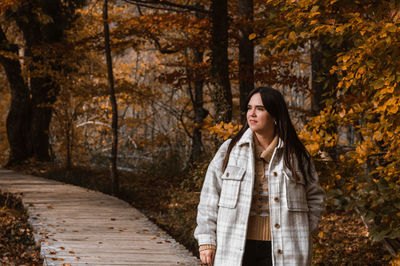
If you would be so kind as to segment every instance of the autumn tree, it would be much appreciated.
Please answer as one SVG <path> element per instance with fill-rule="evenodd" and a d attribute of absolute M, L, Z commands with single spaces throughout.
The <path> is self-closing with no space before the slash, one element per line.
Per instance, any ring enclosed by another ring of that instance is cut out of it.
<path fill-rule="evenodd" d="M 238 7 L 240 19 L 239 26 L 239 71 L 238 75 L 239 77 L 239 88 L 240 108 L 242 125 L 246 119 L 247 106 L 245 106 L 246 101 L 248 94 L 249 96 L 250 91 L 254 89 L 254 51 L 253 36 L 250 34 L 254 34 L 253 20 L 254 6 L 253 0 L 238 0 Z"/>
<path fill-rule="evenodd" d="M 10 145 L 9 163 L 11 163 L 28 158 L 32 153 L 32 142 L 31 135 L 29 134 L 31 126 L 30 120 L 31 114 L 31 102 L 29 89 L 22 75 L 22 71 L 20 63 L 18 59 L 18 47 L 16 44 L 9 42 L 4 31 L 0 27 L 0 34 L 1 50 L 7 54 L 7 56 L 3 55 L 0 56 L 0 62 L 5 70 L 11 91 L 11 100 L 10 109 L 8 113 L 6 125 L 7 129 L 7 138 Z"/>
<path fill-rule="evenodd" d="M 49 153 L 49 138 L 48 134 L 52 110 L 51 104 L 55 101 L 59 86 L 56 80 L 50 73 L 65 69 L 57 59 L 62 45 L 64 31 L 74 18 L 74 12 L 76 8 L 83 4 L 83 1 L 29 1 L 10 6 L 3 14 L 6 20 L 12 19 L 22 33 L 25 62 L 24 68 L 28 74 L 28 78 L 23 75 L 17 52 L 19 48 L 16 44 L 10 43 L 3 31 L 1 35 L 3 46 L 3 51 L 13 54 L 10 58 L 3 58 L 1 62 L 6 72 L 10 85 L 12 102 L 7 120 L 7 127 L 10 149 L 9 165 L 20 162 L 25 159 L 32 157 L 36 159 L 45 161 L 50 160 Z"/>
<path fill-rule="evenodd" d="M 399 1 L 359 1 L 355 2 L 341 1 L 268 1 L 267 9 L 272 12 L 280 20 L 270 24 L 274 16 L 265 14 L 269 35 L 263 39 L 262 44 L 273 49 L 276 54 L 288 57 L 300 50 L 311 51 L 311 65 L 324 71 L 313 71 L 314 116 L 310 118 L 301 135 L 311 153 L 321 166 L 323 182 L 327 183 L 328 194 L 333 206 L 344 207 L 357 211 L 361 216 L 373 239 L 382 242 L 394 257 L 398 252 L 400 225 L 398 204 L 399 200 L 398 163 L 399 158 L 397 132 L 399 128 L 398 119 L 398 62 L 395 55 L 399 54 L 398 43 L 399 9 L 400 5 Z"/>
<path fill-rule="evenodd" d="M 110 44 L 109 22 L 108 19 L 108 1 L 104 0 L 103 7 L 103 17 L 104 39 L 104 43 L 107 68 L 109 88 L 109 96 L 112 109 L 112 138 L 111 161 L 111 166 L 110 168 L 112 184 L 113 184 L 112 192 L 114 195 L 118 194 L 119 188 L 119 181 L 117 169 L 118 140 L 118 108 L 115 94 L 114 81 L 114 77 L 112 59 Z"/>

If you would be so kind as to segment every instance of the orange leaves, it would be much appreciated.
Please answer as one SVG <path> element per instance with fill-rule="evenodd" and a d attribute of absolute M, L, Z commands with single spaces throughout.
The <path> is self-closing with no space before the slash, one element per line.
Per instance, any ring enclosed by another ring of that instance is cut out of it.
<path fill-rule="evenodd" d="M 385 100 L 383 99 L 376 99 L 377 102 L 375 112 L 385 116 L 388 115 L 392 115 L 396 114 L 399 110 L 400 98 L 399 96 L 392 96 L 389 98 Z M 391 94 L 392 91 L 393 93 L 394 88 L 390 87 L 384 89 L 380 91 L 379 95 Z"/>
<path fill-rule="evenodd" d="M 248 38 L 250 40 L 252 40 L 256 38 L 257 36 L 257 34 L 255 33 L 251 33 Z"/>
<path fill-rule="evenodd" d="M 23 205 L 20 198 L 15 195 L 7 193 L 0 193 L 0 231 L 2 232 L 0 235 L 0 246 L 1 250 L 0 263 L 2 265 L 42 265 L 42 260 L 40 257 L 40 249 L 35 243 L 32 230 L 27 220 L 28 218 L 23 208 Z"/>
<path fill-rule="evenodd" d="M 375 131 L 373 135 L 373 139 L 377 141 L 381 141 L 383 138 L 383 136 L 381 132 L 379 131 Z"/>
<path fill-rule="evenodd" d="M 396 266 L 400 265 L 400 253 L 399 251 L 396 257 L 395 257 L 390 261 L 390 265 L 392 266 Z M 398 212 L 397 215 L 398 216 L 400 217 L 400 212 Z"/>
<path fill-rule="evenodd" d="M 295 40 L 296 38 L 296 34 L 293 30 L 292 32 L 290 32 L 288 37 L 289 37 L 290 40 Z"/>
<path fill-rule="evenodd" d="M 356 205 L 363 208 L 369 208 L 384 225 L 371 231 L 371 235 L 377 239 L 387 236 L 398 236 L 400 222 L 394 208 L 388 207 L 387 202 L 399 202 L 400 188 L 400 169 L 400 121 L 399 117 L 400 93 L 399 87 L 400 79 L 400 61 L 396 59 L 400 51 L 399 47 L 400 39 L 399 31 L 400 27 L 399 15 L 394 6 L 389 8 L 389 1 L 383 1 L 378 3 L 374 14 L 366 13 L 366 7 L 356 8 L 345 1 L 330 0 L 318 1 L 318 7 L 315 1 L 301 0 L 293 2 L 289 1 L 276 1 L 280 3 L 271 7 L 280 19 L 267 21 L 272 25 L 267 31 L 269 35 L 260 42 L 263 46 L 275 48 L 272 52 L 284 56 L 297 49 L 304 49 L 303 42 L 310 42 L 316 49 L 320 43 L 324 44 L 322 62 L 318 67 L 324 68 L 317 81 L 326 85 L 326 108 L 317 115 L 308 119 L 305 126 L 299 135 L 308 150 L 314 158 L 324 162 L 321 167 L 326 187 L 336 200 L 336 204 L 340 205 L 342 200 L 348 206 Z"/>
<path fill-rule="evenodd" d="M 218 138 L 220 138 L 224 140 L 226 140 L 230 137 L 231 137 L 239 131 L 241 127 L 240 125 L 234 124 L 231 122 L 227 123 L 221 122 L 220 123 L 213 126 L 211 126 L 207 127 L 208 131 L 213 134 L 216 134 Z"/>
<path fill-rule="evenodd" d="M 23 4 L 24 1 L 18 0 L 1 0 L 0 3 L 0 15 L 1 15 L 8 10 L 16 11 L 19 5 Z"/>
<path fill-rule="evenodd" d="M 320 7 L 316 5 L 312 7 L 310 11 L 310 13 L 314 14 L 317 13 L 317 12 L 319 8 Z"/>
<path fill-rule="evenodd" d="M 356 146 L 355 154 L 357 156 L 355 157 L 358 163 L 361 164 L 365 163 L 367 159 L 368 153 L 369 155 L 368 148 L 369 144 L 373 144 L 370 142 L 364 142 Z"/>

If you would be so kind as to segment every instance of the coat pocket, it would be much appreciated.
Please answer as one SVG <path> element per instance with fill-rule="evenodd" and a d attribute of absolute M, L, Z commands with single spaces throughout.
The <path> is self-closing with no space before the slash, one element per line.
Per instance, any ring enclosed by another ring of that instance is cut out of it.
<path fill-rule="evenodd" d="M 236 208 L 237 203 L 238 199 L 241 181 L 243 177 L 246 170 L 244 168 L 233 166 L 227 166 L 227 167 L 221 178 L 222 180 L 222 186 L 218 206 L 221 207 L 232 208 Z"/>
<path fill-rule="evenodd" d="M 305 185 L 305 180 L 300 170 L 295 172 L 299 180 L 296 182 L 290 170 L 285 170 L 284 173 L 285 179 L 284 184 L 285 182 L 286 190 L 287 206 L 289 211 L 305 211 L 305 212 L 309 210 L 307 202 L 306 192 Z"/>

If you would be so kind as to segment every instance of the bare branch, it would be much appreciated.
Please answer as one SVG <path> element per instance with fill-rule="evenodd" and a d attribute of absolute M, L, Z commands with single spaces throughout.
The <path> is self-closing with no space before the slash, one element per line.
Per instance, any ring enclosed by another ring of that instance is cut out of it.
<path fill-rule="evenodd" d="M 162 0 L 123 0 L 126 2 L 132 4 L 139 5 L 145 7 L 156 9 L 160 9 L 169 11 L 178 12 L 190 11 L 203 13 L 209 15 L 210 11 L 203 8 L 204 7 L 189 5 L 179 4 L 168 1 Z"/>
<path fill-rule="evenodd" d="M 193 135 L 191 135 L 184 122 L 183 116 L 186 108 L 189 103 L 189 101 L 184 107 L 181 112 L 180 115 L 179 119 L 181 123 L 184 130 L 188 136 L 192 139 L 193 139 Z"/>

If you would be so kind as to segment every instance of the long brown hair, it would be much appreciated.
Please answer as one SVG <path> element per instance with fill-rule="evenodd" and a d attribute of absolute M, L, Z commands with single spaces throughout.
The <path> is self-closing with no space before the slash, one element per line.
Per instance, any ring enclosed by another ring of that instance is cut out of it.
<path fill-rule="evenodd" d="M 263 104 L 267 111 L 276 121 L 276 128 L 275 126 L 276 133 L 284 142 L 284 165 L 291 170 L 296 180 L 299 180 L 296 175 L 294 162 L 297 160 L 299 169 L 305 178 L 306 183 L 307 182 L 306 177 L 311 175 L 311 158 L 309 153 L 299 139 L 289 115 L 288 109 L 283 96 L 279 91 L 269 87 L 258 87 L 250 92 L 246 100 L 246 106 L 249 102 L 251 97 L 256 93 L 260 93 Z M 227 150 L 227 153 L 224 159 L 223 166 L 223 171 L 226 169 L 229 159 L 230 154 L 233 148 L 243 135 L 245 131 L 249 128 L 247 121 L 247 119 L 240 131 L 234 136 L 232 138 Z"/>

